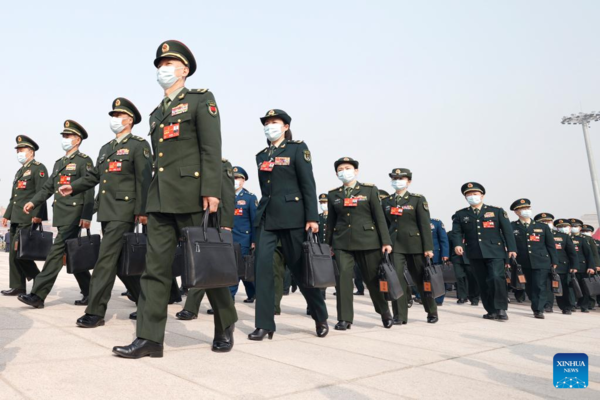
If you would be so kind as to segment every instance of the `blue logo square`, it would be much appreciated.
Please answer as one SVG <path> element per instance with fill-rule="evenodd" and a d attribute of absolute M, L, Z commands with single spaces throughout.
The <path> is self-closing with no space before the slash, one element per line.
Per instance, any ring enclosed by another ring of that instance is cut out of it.
<path fill-rule="evenodd" d="M 559 353 L 554 356 L 553 364 L 554 362 L 553 375 L 555 388 L 567 389 L 588 388 L 589 376 L 588 356 L 583 353 Z"/>

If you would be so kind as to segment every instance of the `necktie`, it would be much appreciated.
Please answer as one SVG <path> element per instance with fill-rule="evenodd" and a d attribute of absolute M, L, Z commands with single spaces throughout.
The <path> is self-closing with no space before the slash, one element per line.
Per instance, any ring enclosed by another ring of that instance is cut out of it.
<path fill-rule="evenodd" d="M 349 187 L 346 187 L 345 190 L 345 196 L 346 198 L 350 198 L 351 194 L 353 188 Z"/>
<path fill-rule="evenodd" d="M 478 215 L 480 210 L 476 208 L 475 207 L 474 212 L 477 216 Z"/>
<path fill-rule="evenodd" d="M 268 155 L 271 156 L 275 150 L 275 146 L 273 145 L 272 144 L 269 148 L 269 150 Z"/>
<path fill-rule="evenodd" d="M 114 149 L 118 143 L 117 140 L 113 140 L 112 143 L 112 148 Z"/>
<path fill-rule="evenodd" d="M 163 114 L 165 113 L 171 101 L 170 97 L 165 97 L 162 102 L 162 110 Z"/>
<path fill-rule="evenodd" d="M 400 200 L 401 202 L 402 196 L 400 195 L 396 195 L 395 198 L 396 204 L 399 204 Z"/>
<path fill-rule="evenodd" d="M 524 223 L 525 228 L 527 229 L 529 225 L 529 223 Z"/>

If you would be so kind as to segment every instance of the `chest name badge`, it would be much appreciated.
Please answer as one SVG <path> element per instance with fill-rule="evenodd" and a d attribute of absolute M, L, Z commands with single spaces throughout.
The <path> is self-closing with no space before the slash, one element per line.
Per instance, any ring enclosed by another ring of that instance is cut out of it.
<path fill-rule="evenodd" d="M 402 216 L 403 214 L 403 209 L 399 207 L 392 207 L 391 210 L 391 215 Z"/>
<path fill-rule="evenodd" d="M 290 164 L 290 157 L 276 157 L 275 160 L 275 165 L 282 166 L 289 166 Z"/>
<path fill-rule="evenodd" d="M 128 155 L 129 153 L 129 149 L 125 148 L 123 149 L 119 149 L 116 154 L 117 156 L 124 155 Z"/>
<path fill-rule="evenodd" d="M 495 216 L 494 212 L 487 212 L 484 214 L 484 218 L 491 218 L 495 217 Z"/>
<path fill-rule="evenodd" d="M 483 227 L 486 228 L 494 228 L 495 226 L 495 222 L 493 221 L 483 221 Z"/>
<path fill-rule="evenodd" d="M 29 169 L 30 170 L 26 170 L 23 174 L 24 177 L 27 176 L 31 175 L 31 170 Z"/>
<path fill-rule="evenodd" d="M 65 169 L 69 171 L 73 171 L 77 169 L 77 164 L 73 163 L 71 163 L 67 165 Z"/>
<path fill-rule="evenodd" d="M 345 198 L 344 201 L 344 207 L 357 207 L 358 203 L 358 199 L 354 198 Z"/>
<path fill-rule="evenodd" d="M 66 185 L 70 184 L 71 180 L 71 176 L 61 175 L 60 177 L 59 184 L 62 185 Z"/>
<path fill-rule="evenodd" d="M 234 216 L 242 216 L 243 214 L 243 209 L 241 208 L 236 208 L 234 212 Z"/>
<path fill-rule="evenodd" d="M 530 234 L 529 240 L 535 242 L 540 242 L 540 236 L 538 235 L 532 234 L 531 236 Z"/>
<path fill-rule="evenodd" d="M 122 167 L 122 163 L 120 162 L 114 161 L 116 162 L 110 162 L 109 165 L 109 172 L 120 172 Z"/>
<path fill-rule="evenodd" d="M 237 203 L 239 205 L 246 205 L 246 201 L 244 200 L 238 200 Z"/>
<path fill-rule="evenodd" d="M 176 137 L 180 136 L 179 135 L 179 122 L 175 124 L 169 125 L 164 127 L 163 135 L 163 139 L 168 139 Z"/>
<path fill-rule="evenodd" d="M 561 250 L 562 248 L 562 244 L 560 243 L 555 243 L 555 246 L 557 250 Z"/>
<path fill-rule="evenodd" d="M 261 164 L 260 169 L 260 171 L 272 172 L 275 165 L 275 162 L 269 161 L 265 161 Z"/>
<path fill-rule="evenodd" d="M 18 181 L 17 188 L 18 189 L 26 189 L 26 187 L 27 181 Z"/>
<path fill-rule="evenodd" d="M 175 107 L 172 109 L 171 116 L 175 116 L 186 112 L 188 111 L 188 103 L 186 103 Z"/>

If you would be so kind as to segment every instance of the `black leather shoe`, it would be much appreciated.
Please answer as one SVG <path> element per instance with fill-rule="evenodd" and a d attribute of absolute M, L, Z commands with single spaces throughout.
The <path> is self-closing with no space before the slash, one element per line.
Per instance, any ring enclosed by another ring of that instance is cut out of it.
<path fill-rule="evenodd" d="M 76 323 L 78 327 L 87 328 L 94 328 L 98 327 L 103 326 L 105 325 L 105 321 L 103 317 L 87 314 L 85 314 L 85 315 L 79 318 Z"/>
<path fill-rule="evenodd" d="M 229 352 L 233 348 L 234 342 L 234 337 L 233 333 L 235 329 L 235 324 L 233 324 L 227 328 L 222 332 L 217 332 L 215 328 L 215 335 L 212 346 L 212 351 L 217 352 Z"/>
<path fill-rule="evenodd" d="M 503 321 L 507 321 L 509 319 L 507 314 L 505 310 L 499 310 L 498 313 L 498 320 Z"/>
<path fill-rule="evenodd" d="M 546 307 L 544 310 L 544 312 L 549 313 L 553 313 L 553 307 Z"/>
<path fill-rule="evenodd" d="M 185 309 L 177 313 L 176 314 L 176 318 L 180 320 L 192 320 L 197 318 L 197 315 Z"/>
<path fill-rule="evenodd" d="M 22 294 L 18 295 L 18 300 L 26 304 L 35 308 L 44 308 L 44 300 L 43 300 L 38 296 L 32 293 L 30 294 Z"/>
<path fill-rule="evenodd" d="M 401 319 L 397 318 L 393 318 L 393 325 L 399 325 L 406 324 L 406 322 L 403 322 Z"/>
<path fill-rule="evenodd" d="M 208 309 L 207 312 L 207 314 L 212 315 L 214 315 L 214 310 L 212 309 Z"/>
<path fill-rule="evenodd" d="M 310 316 L 311 314 L 311 312 L 309 308 L 307 307 L 306 311 L 306 315 Z"/>
<path fill-rule="evenodd" d="M 122 292 L 121 295 L 122 296 L 127 296 L 128 292 L 127 290 L 126 292 Z"/>
<path fill-rule="evenodd" d="M 340 321 L 335 325 L 334 329 L 343 331 L 351 329 L 352 323 L 345 321 Z"/>
<path fill-rule="evenodd" d="M 358 296 L 364 296 L 364 292 L 360 291 L 357 291 L 353 293 L 353 295 Z"/>
<path fill-rule="evenodd" d="M 88 300 L 89 300 L 88 296 L 84 295 L 81 300 L 76 300 L 74 303 L 74 305 L 79 306 L 87 306 L 88 304 Z"/>
<path fill-rule="evenodd" d="M 7 290 L 2 290 L 0 293 L 5 296 L 17 296 L 21 294 L 26 294 L 26 290 L 22 289 L 9 289 Z"/>
<path fill-rule="evenodd" d="M 136 301 L 132 294 L 129 292 L 128 291 L 126 297 L 132 302 L 136 303 Z"/>
<path fill-rule="evenodd" d="M 489 313 L 485 315 L 483 315 L 483 319 L 494 320 L 498 319 L 498 315 L 495 313 Z"/>
<path fill-rule="evenodd" d="M 253 332 L 248 335 L 248 339 L 250 340 L 257 341 L 262 341 L 266 335 L 271 341 L 272 337 L 273 339 L 274 331 L 266 330 L 267 329 L 256 328 Z"/>
<path fill-rule="evenodd" d="M 136 312 L 132 312 L 129 316 L 129 319 L 133 320 L 137 320 L 137 310 Z"/>
<path fill-rule="evenodd" d="M 439 320 L 438 316 L 436 315 L 428 315 L 427 318 L 427 323 L 437 323 Z"/>
<path fill-rule="evenodd" d="M 573 313 L 569 310 L 564 310 L 563 309 L 562 314 L 568 315 L 570 315 Z"/>
<path fill-rule="evenodd" d="M 408 301 L 408 306 L 406 307 L 411 308 L 413 304 L 413 302 L 414 302 L 412 298 Z"/>
<path fill-rule="evenodd" d="M 393 318 L 390 312 L 389 311 L 386 313 L 382 314 L 382 320 L 384 328 L 389 329 L 393 326 Z"/>
<path fill-rule="evenodd" d="M 250 297 L 246 299 L 242 302 L 247 303 L 254 303 L 255 299 L 255 297 Z"/>
<path fill-rule="evenodd" d="M 329 331 L 329 327 L 327 321 L 323 321 L 325 322 L 317 322 L 316 325 L 316 333 L 318 337 L 322 338 L 326 336 L 328 336 L 327 335 Z"/>
<path fill-rule="evenodd" d="M 121 357 L 135 359 L 141 358 L 147 356 L 154 358 L 163 358 L 163 344 L 158 343 L 148 340 L 136 338 L 131 345 L 123 346 L 117 346 L 113 347 L 113 353 Z"/>
<path fill-rule="evenodd" d="M 296 284 L 292 284 L 292 293 L 295 293 L 297 291 L 298 287 Z"/>
<path fill-rule="evenodd" d="M 479 304 L 479 302 L 477 301 L 471 301 L 471 306 L 478 306 Z"/>
<path fill-rule="evenodd" d="M 541 319 L 545 319 L 545 317 L 543 313 L 541 312 L 534 312 L 534 318 Z"/>
<path fill-rule="evenodd" d="M 458 299 L 457 302 L 457 304 L 464 304 L 467 302 L 463 299 Z"/>

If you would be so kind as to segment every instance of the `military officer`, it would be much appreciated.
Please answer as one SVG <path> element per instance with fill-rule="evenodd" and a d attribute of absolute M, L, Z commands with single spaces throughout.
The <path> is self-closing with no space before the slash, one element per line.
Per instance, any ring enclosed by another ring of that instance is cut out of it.
<path fill-rule="evenodd" d="M 102 240 L 99 252 L 99 257 L 93 270 L 90 286 L 89 302 L 84 315 L 75 323 L 82 328 L 93 328 L 104 325 L 104 318 L 117 272 L 117 265 L 122 248 L 123 234 L 133 232 L 135 223 L 146 224 L 145 206 L 148 189 L 152 175 L 152 165 L 150 147 L 147 141 L 143 138 L 132 134 L 133 126 L 141 122 L 141 115 L 133 103 L 126 98 L 120 97 L 112 101 L 112 109 L 109 113 L 111 129 L 115 137 L 101 148 L 96 164 L 85 176 L 59 188 L 59 192 L 64 196 L 79 194 L 100 185 L 97 203 L 97 218 L 102 227 Z M 131 297 L 137 302 L 140 290 L 139 277 L 120 276 Z"/>
<path fill-rule="evenodd" d="M 569 221 L 571 225 L 571 229 L 572 239 L 578 251 L 578 256 L 580 263 L 576 273 L 576 277 L 580 281 L 580 285 L 583 287 L 581 280 L 591 274 L 594 274 L 597 266 L 594 254 L 594 249 L 590 244 L 588 237 L 582 235 L 581 232 L 583 224 L 581 220 L 572 217 Z M 593 309 L 595 304 L 595 299 L 585 294 L 577 301 L 577 305 L 583 313 L 588 313 L 590 309 Z"/>
<path fill-rule="evenodd" d="M 457 304 L 465 304 L 468 299 L 472 306 L 478 306 L 480 298 L 479 286 L 476 279 L 468 258 L 464 249 L 464 237 L 454 238 L 452 234 L 448 235 L 449 240 L 451 255 L 450 259 L 453 265 L 457 280 L 456 284 L 458 301 L 457 299 Z M 460 256 L 456 253 L 455 248 L 459 247 L 463 249 L 463 254 Z M 453 215 L 452 220 L 456 217 Z"/>
<path fill-rule="evenodd" d="M 319 230 L 318 235 L 320 243 L 325 243 L 327 227 L 328 209 L 328 201 L 326 192 L 319 195 L 319 207 L 321 212 L 319 214 Z"/>
<path fill-rule="evenodd" d="M 391 254 L 392 250 L 390 237 L 382 210 L 377 187 L 372 184 L 358 182 L 359 162 L 351 157 L 343 157 L 334 162 L 334 168 L 343 185 L 328 192 L 328 206 L 327 227 L 326 242 L 332 247 L 336 257 L 339 273 L 336 290 L 338 324 L 334 327 L 337 331 L 350 329 L 354 319 L 353 302 L 353 286 L 352 282 L 354 267 L 357 263 L 368 288 L 370 297 L 376 312 L 381 316 L 384 327 L 390 329 L 393 325 L 393 318 L 384 294 L 379 289 L 379 278 L 378 269 L 383 253 Z"/>
<path fill-rule="evenodd" d="M 29 216 L 23 213 L 23 206 L 33 198 L 36 193 L 40 191 L 48 178 L 46 167 L 41 163 L 35 160 L 35 153 L 39 148 L 36 142 L 24 135 L 18 135 L 16 139 L 17 160 L 22 165 L 17 172 L 14 179 L 12 193 L 2 220 L 2 224 L 5 228 L 10 220 L 10 239 L 6 244 L 9 248 L 9 290 L 2 290 L 2 294 L 8 296 L 15 296 L 26 293 L 26 280 L 31 280 L 40 273 L 34 261 L 17 259 L 17 253 L 14 245 L 18 240 L 19 231 L 30 227 L 32 223 L 40 224 L 47 219 L 46 201 L 42 203 L 39 207 L 33 210 Z M 11 247 L 8 243 L 13 243 Z"/>
<path fill-rule="evenodd" d="M 329 330 L 327 323 L 328 316 L 326 306 L 319 289 L 307 288 L 301 283 L 302 244 L 306 239 L 306 231 L 318 233 L 318 219 L 316 190 L 312 167 L 311 152 L 303 141 L 293 140 L 290 126 L 292 118 L 284 111 L 279 109 L 271 109 L 261 119 L 269 146 L 257 154 L 256 159 L 262 196 L 258 205 L 255 223 L 257 229 L 255 261 L 256 271 L 255 285 L 256 289 L 256 309 L 255 324 L 256 330 L 249 335 L 249 340 L 263 340 L 265 336 L 272 337 L 276 328 L 274 318 L 275 305 L 273 257 L 278 241 L 281 241 L 284 258 L 300 289 L 308 304 L 312 317 L 315 322 L 317 336 L 322 337 L 326 336 Z"/>
<path fill-rule="evenodd" d="M 177 241 L 184 227 L 200 225 L 205 212 L 218 212 L 222 187 L 222 172 L 220 114 L 213 94 L 205 89 L 188 90 L 185 86 L 186 79 L 196 71 L 196 61 L 191 51 L 182 42 L 170 40 L 164 42 L 158 47 L 154 64 L 157 69 L 157 81 L 164 90 L 164 98 L 150 116 L 150 130 L 151 142 L 154 153 L 154 175 L 149 187 L 146 209 L 148 216 L 148 242 L 145 273 L 141 276 L 141 293 L 138 305 L 136 338 L 131 345 L 112 348 L 115 354 L 126 358 L 162 357 L 170 289 L 173 280 L 171 268 L 175 253 Z M 208 289 L 207 294 L 214 309 L 215 334 L 211 350 L 218 352 L 229 352 L 234 344 L 233 335 L 237 314 L 228 288 Z"/>
<path fill-rule="evenodd" d="M 586 237 L 591 248 L 593 253 L 596 265 L 596 273 L 600 273 L 600 253 L 599 255 L 600 247 L 600 242 L 592 237 L 595 229 L 593 226 L 584 224 L 581 229 L 581 234 Z M 596 296 L 596 300 L 600 300 L 600 295 Z M 595 300 L 592 304 L 592 310 L 596 302 Z"/>
<path fill-rule="evenodd" d="M 437 305 L 434 299 L 425 295 L 423 283 L 426 258 L 432 259 L 434 255 L 434 250 L 430 216 L 428 203 L 424 196 L 407 191 L 412 181 L 412 171 L 407 168 L 394 168 L 389 175 L 395 193 L 384 200 L 382 204 L 387 221 L 392 242 L 394 262 L 404 293 L 408 293 L 404 276 L 404 266 L 406 265 L 421 297 L 423 306 L 427 314 L 427 323 L 434 323 L 438 321 Z M 402 296 L 397 300 L 392 302 L 394 314 L 394 324 L 407 324 L 408 302 L 407 296 Z"/>
<path fill-rule="evenodd" d="M 91 189 L 74 196 L 65 197 L 58 195 L 58 188 L 63 185 L 68 184 L 83 176 L 93 168 L 93 161 L 85 154 L 79 151 L 80 144 L 89 136 L 86 130 L 78 123 L 72 120 L 66 120 L 62 133 L 62 147 L 65 152 L 65 156 L 57 160 L 54 165 L 52 174 L 37 194 L 22 209 L 27 215 L 35 208 L 40 206 L 50 197 L 54 194 L 53 209 L 53 226 L 57 227 L 58 233 L 44 264 L 42 272 L 36 276 L 33 287 L 30 294 L 22 294 L 17 298 L 24 303 L 36 308 L 43 308 L 45 299 L 51 290 L 63 266 L 63 255 L 65 251 L 65 241 L 77 237 L 81 228 L 89 229 L 93 213 L 94 199 L 94 190 Z M 81 273 L 74 274 L 83 296 L 82 300 L 77 300 L 74 305 L 87 305 L 91 275 L 88 270 Z"/>
<path fill-rule="evenodd" d="M 577 252 L 569 234 L 561 231 L 563 227 L 569 226 L 568 222 L 565 225 L 563 220 L 556 220 L 553 224 L 554 216 L 549 213 L 539 213 L 534 218 L 536 222 L 548 224 L 549 228 L 552 224 L 558 229 L 552 231 L 556 250 L 558 257 L 558 264 L 554 271 L 560 276 L 563 292 L 563 296 L 556 296 L 557 303 L 563 314 L 570 315 L 575 303 L 573 294 L 570 288 L 570 271 L 576 269 L 578 264 Z M 554 295 L 550 284 L 547 290 L 549 299 L 546 303 L 545 312 L 550 312 L 554 303 Z"/>
<path fill-rule="evenodd" d="M 511 223 L 517 246 L 517 260 L 522 267 L 526 280 L 526 292 L 531 302 L 531 307 L 535 318 L 544 319 L 544 311 L 547 300 L 547 293 L 551 271 L 558 266 L 558 256 L 556 250 L 554 237 L 550 229 L 546 224 L 538 222 L 532 219 L 531 200 L 523 198 L 514 201 L 510 208 L 520 219 Z"/>
<path fill-rule="evenodd" d="M 451 235 L 453 235 L 453 243 L 458 243 L 464 238 L 466 247 L 456 246 L 455 251 L 457 255 L 467 254 L 476 276 L 481 292 L 481 299 L 487 312 L 483 319 L 506 321 L 508 317 L 506 313 L 508 302 L 505 274 L 505 262 L 506 256 L 513 257 L 517 256 L 516 244 L 511 224 L 506 213 L 502 208 L 487 205 L 483 203 L 486 192 L 485 188 L 480 184 L 475 182 L 468 182 L 461 187 L 461 192 L 470 206 L 460 210 L 455 213 Z"/>
<path fill-rule="evenodd" d="M 443 223 L 440 219 L 431 218 L 431 231 L 432 233 L 434 254 L 433 261 L 434 264 L 441 264 L 447 262 L 449 259 L 449 239 Z M 445 294 L 435 299 L 437 306 L 442 306 L 445 296 Z M 451 285 L 445 283 L 447 291 L 451 289 Z"/>

